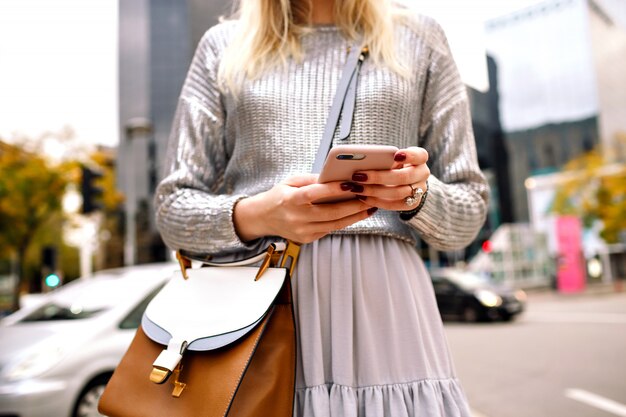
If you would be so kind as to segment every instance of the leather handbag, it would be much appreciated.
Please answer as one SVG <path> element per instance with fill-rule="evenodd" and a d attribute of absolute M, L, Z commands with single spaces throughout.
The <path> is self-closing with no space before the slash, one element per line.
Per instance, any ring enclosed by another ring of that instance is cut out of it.
<path fill-rule="evenodd" d="M 201 268 L 191 268 L 193 257 L 177 251 L 180 268 L 148 305 L 133 340 L 107 385 L 98 405 L 100 413 L 112 417 L 267 417 L 291 417 L 293 412 L 296 360 L 296 335 L 291 292 L 291 280 L 301 246 L 293 242 L 271 244 L 266 252 L 242 261 L 220 264 L 200 260 Z M 322 166 L 341 117 L 340 140 L 349 137 L 354 110 L 358 72 L 368 49 L 353 48 L 349 53 L 329 115 L 312 171 L 318 173 Z"/>
<path fill-rule="evenodd" d="M 116 369 L 99 402 L 99 412 L 110 417 L 234 416 L 292 416 L 295 377 L 296 343 L 290 279 L 296 264 L 299 248 L 296 243 L 272 243 L 265 254 L 260 267 L 242 265 L 259 262 L 259 257 L 228 264 L 204 263 L 206 267 L 190 269 L 190 259 L 177 253 L 181 267 L 148 305 L 139 328 L 127 352 Z"/>

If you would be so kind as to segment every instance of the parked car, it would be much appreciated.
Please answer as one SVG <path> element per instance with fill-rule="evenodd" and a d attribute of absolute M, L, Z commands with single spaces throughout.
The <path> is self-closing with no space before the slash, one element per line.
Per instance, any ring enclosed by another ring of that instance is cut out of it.
<path fill-rule="evenodd" d="M 526 302 L 526 293 L 522 290 L 494 284 L 484 277 L 474 273 L 453 268 L 444 268 L 430 271 L 439 310 L 443 318 L 455 318 L 470 322 L 502 319 L 507 321 L 512 319 L 524 310 Z"/>
<path fill-rule="evenodd" d="M 44 296 L 33 306 L 22 309 L 0 320 L 0 416 L 39 417 L 62 417 L 97 416 L 97 402 L 114 369 L 130 344 L 147 304 L 165 283 L 178 264 L 172 263 L 162 263 L 128 267 L 97 272 L 93 277 L 75 280 Z"/>

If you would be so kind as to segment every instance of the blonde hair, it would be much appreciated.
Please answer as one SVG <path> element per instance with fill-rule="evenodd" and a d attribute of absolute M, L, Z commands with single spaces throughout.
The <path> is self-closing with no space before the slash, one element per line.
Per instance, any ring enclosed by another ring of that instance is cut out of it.
<path fill-rule="evenodd" d="M 286 65 L 289 58 L 301 60 L 300 37 L 311 31 L 311 0 L 240 0 L 238 10 L 233 17 L 239 20 L 239 30 L 226 51 L 220 65 L 219 74 L 220 85 L 232 91 L 237 91 L 244 79 L 254 80 L 267 70 L 279 65 Z M 392 3 L 392 0 L 335 0 L 334 15 L 334 22 L 349 40 L 355 40 L 362 36 L 363 43 L 368 46 L 372 61 L 379 65 L 383 63 L 401 75 L 408 75 L 408 70 L 399 59 L 394 49 L 393 34 L 398 18 L 407 15 L 406 9 Z"/>

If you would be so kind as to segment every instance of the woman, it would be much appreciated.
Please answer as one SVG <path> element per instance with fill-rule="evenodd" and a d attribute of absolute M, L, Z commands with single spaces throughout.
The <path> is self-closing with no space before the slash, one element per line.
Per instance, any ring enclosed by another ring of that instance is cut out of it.
<path fill-rule="evenodd" d="M 157 189 L 157 221 L 164 240 L 172 248 L 202 254 L 241 256 L 244 252 L 259 251 L 277 237 L 303 242 L 293 287 L 299 339 L 295 416 L 426 416 L 469 417 L 469 409 L 452 365 L 428 273 L 415 250 L 416 236 L 440 250 L 460 249 L 472 241 L 484 221 L 489 189 L 478 167 L 465 90 L 452 59 L 443 31 L 432 20 L 411 14 L 385 0 L 242 0 L 237 18 L 212 27 L 201 40 L 182 91 L 173 127 L 166 176 Z M 310 172 L 349 46 L 359 39 L 371 51 L 361 70 L 350 143 L 393 145 L 398 147 L 395 170 L 358 172 L 351 182 L 319 184 Z M 314 200 L 348 194 L 359 197 L 342 203 L 312 204 Z M 416 189 L 428 190 L 426 194 L 411 200 Z"/>

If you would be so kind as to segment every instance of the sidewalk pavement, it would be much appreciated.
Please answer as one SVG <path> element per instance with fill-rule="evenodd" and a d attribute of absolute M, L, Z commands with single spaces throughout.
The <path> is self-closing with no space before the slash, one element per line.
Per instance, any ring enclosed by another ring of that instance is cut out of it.
<path fill-rule="evenodd" d="M 611 284 L 595 283 L 587 286 L 583 291 L 575 293 L 562 293 L 553 289 L 533 290 L 528 292 L 528 301 L 525 314 L 526 318 L 542 318 L 542 320 L 572 320 L 585 321 L 626 323 L 626 289 Z M 567 315 L 562 317 L 552 316 L 557 313 Z"/>
<path fill-rule="evenodd" d="M 618 283 L 588 283 L 582 291 L 578 292 L 567 293 L 561 292 L 556 289 L 547 287 L 541 288 L 526 289 L 529 299 L 562 299 L 567 298 L 569 299 L 590 297 L 617 294 L 626 294 L 626 285 L 618 281 Z"/>

